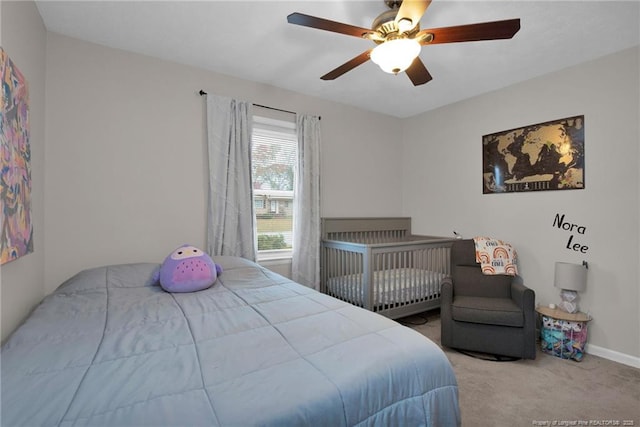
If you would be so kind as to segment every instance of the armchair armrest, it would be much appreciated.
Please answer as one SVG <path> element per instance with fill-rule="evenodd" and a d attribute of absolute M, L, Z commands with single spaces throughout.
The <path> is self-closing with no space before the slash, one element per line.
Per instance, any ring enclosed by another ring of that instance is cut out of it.
<path fill-rule="evenodd" d="M 451 276 L 446 276 L 441 282 L 441 302 L 447 301 L 450 305 L 453 300 L 453 282 Z"/>
<path fill-rule="evenodd" d="M 525 345 L 524 349 L 523 358 L 535 359 L 536 352 L 535 347 L 535 325 L 536 321 L 535 302 L 535 292 L 531 289 L 525 286 L 521 277 L 520 276 L 516 276 L 513 281 L 511 287 L 513 301 L 523 310 L 524 320 L 524 341 Z"/>
<path fill-rule="evenodd" d="M 514 302 L 522 309 L 529 309 L 533 310 L 535 303 L 535 294 L 533 290 L 525 286 L 521 276 L 515 276 L 511 284 L 511 297 Z"/>
<path fill-rule="evenodd" d="M 453 282 L 451 276 L 446 276 L 441 282 L 441 302 L 440 306 L 441 328 L 441 343 L 445 346 L 453 346 L 453 321 L 452 314 L 453 292 Z"/>

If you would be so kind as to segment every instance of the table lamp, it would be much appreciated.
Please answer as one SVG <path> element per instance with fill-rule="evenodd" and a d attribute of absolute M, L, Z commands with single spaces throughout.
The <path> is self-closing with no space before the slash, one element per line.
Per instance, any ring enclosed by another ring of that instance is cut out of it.
<path fill-rule="evenodd" d="M 561 289 L 560 295 L 562 300 L 558 307 L 567 313 L 574 313 L 578 311 L 578 291 L 584 291 L 586 287 L 587 272 L 588 266 L 585 260 L 582 264 L 578 264 L 559 262 L 555 262 L 555 275 L 554 286 Z"/>

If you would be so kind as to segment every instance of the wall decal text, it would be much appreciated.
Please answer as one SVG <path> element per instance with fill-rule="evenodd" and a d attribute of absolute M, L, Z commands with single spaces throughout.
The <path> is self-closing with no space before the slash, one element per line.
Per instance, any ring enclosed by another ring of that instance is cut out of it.
<path fill-rule="evenodd" d="M 576 241 L 574 243 L 575 233 L 581 235 L 585 235 L 586 231 L 586 226 L 576 224 L 565 220 L 565 214 L 556 213 L 553 223 L 553 226 L 559 229 L 571 232 L 568 240 L 566 246 L 567 249 L 586 254 L 589 248 L 589 247 L 583 244 Z"/>

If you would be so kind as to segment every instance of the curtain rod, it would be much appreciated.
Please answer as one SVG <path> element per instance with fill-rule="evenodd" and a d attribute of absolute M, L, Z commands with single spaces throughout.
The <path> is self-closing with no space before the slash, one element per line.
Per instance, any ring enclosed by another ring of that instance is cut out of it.
<path fill-rule="evenodd" d="M 268 106 L 254 103 L 253 105 L 259 107 L 273 110 L 296 115 L 298 113 L 291 111 Z M 199 92 L 199 96 L 204 96 L 208 93 L 201 89 Z M 321 117 L 319 117 L 319 120 L 321 120 Z"/>

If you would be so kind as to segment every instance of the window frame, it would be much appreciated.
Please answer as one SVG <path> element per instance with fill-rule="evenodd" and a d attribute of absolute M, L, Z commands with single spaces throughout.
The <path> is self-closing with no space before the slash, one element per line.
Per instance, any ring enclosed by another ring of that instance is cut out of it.
<path fill-rule="evenodd" d="M 294 143 L 297 158 L 297 135 L 295 118 L 289 120 L 277 119 L 254 113 L 252 117 L 252 147 L 254 142 L 254 132 L 257 127 L 264 134 L 270 134 L 274 137 L 282 137 L 282 135 L 288 135 Z M 256 226 L 254 230 L 254 236 L 256 243 L 256 253 L 258 261 L 291 260 L 293 253 L 293 248 L 266 250 L 258 250 L 257 239 L 258 241 L 257 223 L 258 219 L 254 211 L 254 218 L 256 222 Z M 264 210 L 268 208 L 271 213 L 271 201 L 264 200 Z M 252 196 L 255 204 L 255 189 L 252 188 Z M 296 178 L 296 168 L 294 164 L 294 187 Z M 295 200 L 292 189 L 292 197 L 291 202 L 295 203 Z M 291 232 L 293 236 L 293 226 Z M 253 152 L 252 154 L 252 163 L 253 161 Z"/>

